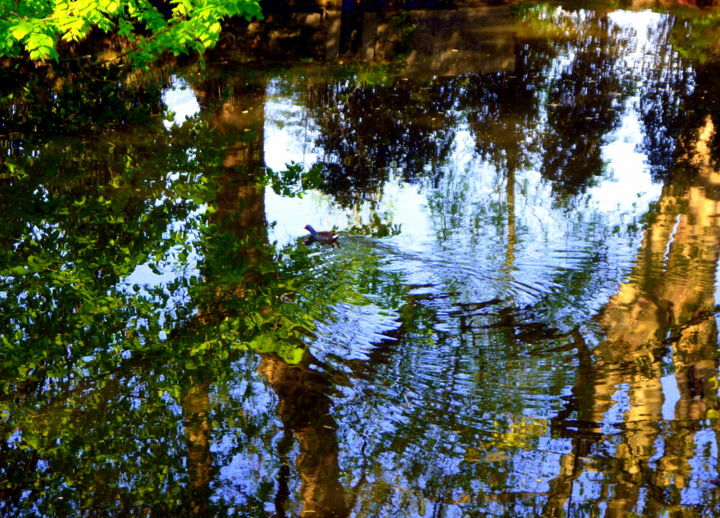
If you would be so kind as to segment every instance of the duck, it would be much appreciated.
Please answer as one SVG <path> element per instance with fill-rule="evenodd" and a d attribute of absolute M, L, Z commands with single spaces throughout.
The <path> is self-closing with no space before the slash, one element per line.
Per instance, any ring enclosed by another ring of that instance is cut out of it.
<path fill-rule="evenodd" d="M 340 245 L 337 242 L 339 236 L 336 232 L 330 231 L 316 231 L 312 226 L 308 224 L 303 228 L 310 233 L 309 237 L 305 239 L 304 243 L 307 245 L 317 242 L 322 244 L 326 244 L 333 245 L 333 247 L 337 247 Z"/>

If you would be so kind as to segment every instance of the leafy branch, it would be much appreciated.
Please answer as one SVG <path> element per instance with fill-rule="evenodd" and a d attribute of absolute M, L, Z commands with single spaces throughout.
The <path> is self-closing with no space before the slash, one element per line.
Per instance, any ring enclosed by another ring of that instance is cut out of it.
<path fill-rule="evenodd" d="M 263 18 L 258 0 L 170 0 L 167 11 L 163 13 L 148 0 L 41 0 L 22 2 L 11 0 L 0 0 L 0 56 L 19 57 L 25 56 L 32 60 L 58 60 L 60 48 L 87 39 L 94 30 L 118 37 L 131 48 L 113 59 L 129 56 L 134 64 L 142 65 L 155 59 L 165 52 L 177 55 L 194 51 L 201 53 L 217 43 L 222 29 L 221 22 L 229 17 L 242 17 L 248 20 Z"/>

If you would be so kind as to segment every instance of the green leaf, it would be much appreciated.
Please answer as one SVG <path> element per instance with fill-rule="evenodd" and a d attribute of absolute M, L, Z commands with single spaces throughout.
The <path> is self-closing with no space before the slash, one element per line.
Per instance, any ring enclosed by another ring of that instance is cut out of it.
<path fill-rule="evenodd" d="M 48 35 L 44 33 L 33 32 L 28 39 L 27 44 L 28 49 L 35 49 L 46 48 L 54 46 L 54 42 L 53 38 Z"/>
<path fill-rule="evenodd" d="M 26 21 L 22 21 L 17 25 L 10 28 L 10 32 L 13 38 L 19 41 L 21 40 L 28 34 L 33 30 L 34 26 L 30 23 Z"/>

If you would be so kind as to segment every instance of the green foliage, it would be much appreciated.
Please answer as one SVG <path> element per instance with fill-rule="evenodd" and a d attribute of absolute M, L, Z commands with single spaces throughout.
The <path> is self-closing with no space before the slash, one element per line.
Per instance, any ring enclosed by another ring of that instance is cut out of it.
<path fill-rule="evenodd" d="M 319 162 L 306 171 L 305 171 L 302 165 L 292 162 L 286 164 L 286 170 L 282 171 L 275 171 L 270 168 L 266 168 L 263 183 L 270 186 L 278 195 L 290 197 L 301 196 L 305 191 L 318 188 L 322 182 L 322 172 L 323 164 Z"/>
<path fill-rule="evenodd" d="M 33 60 L 58 60 L 61 47 L 86 39 L 95 30 L 122 38 L 124 51 L 122 55 L 126 55 L 136 64 L 142 65 L 157 58 L 161 53 L 168 52 L 177 55 L 195 51 L 200 53 L 217 43 L 222 28 L 221 22 L 230 17 L 242 17 L 248 20 L 262 18 L 262 13 L 257 0 L 173 0 L 169 2 L 170 12 L 166 16 L 148 0 L 43 0 L 20 2 L 9 0 L 0 0 L 0 56 L 18 57 L 26 56 Z"/>
<path fill-rule="evenodd" d="M 128 86 L 112 74 L 94 80 L 81 75 L 63 79 L 64 87 L 53 88 L 38 78 L 1 97 L 0 108 L 9 138 L 2 143 L 6 170 L 0 188 L 0 204 L 4 217 L 0 235 L 0 433 L 9 442 L 0 475 L 5 514 L 67 516 L 85 510 L 112 515 L 140 512 L 161 515 L 182 514 L 187 496 L 187 445 L 177 407 L 183 407 L 187 393 L 207 380 L 219 393 L 254 372 L 257 353 L 297 364 L 306 359 L 308 339 L 316 332 L 316 321 L 329 319 L 337 302 L 362 303 L 355 279 L 374 282 L 377 266 L 360 253 L 343 256 L 348 266 L 328 281 L 323 279 L 336 267 L 323 261 L 324 250 L 306 247 L 298 241 L 282 248 L 268 242 L 264 221 L 245 232 L 221 219 L 243 218 L 217 195 L 222 186 L 225 137 L 202 114 L 166 128 L 159 87 Z M 243 414 L 235 389 L 232 396 L 212 411 L 213 428 L 225 427 L 242 442 L 270 427 Z M 279 191 L 297 195 L 316 179 L 293 163 L 286 171 L 264 179 Z M 263 195 L 256 176 L 238 167 L 233 178 Z M 270 444 L 273 437 L 260 437 L 257 444 Z M 273 412 L 263 412 L 263 419 L 272 420 Z"/>
<path fill-rule="evenodd" d="M 714 11 L 707 13 L 701 13 L 688 10 L 676 12 L 677 23 L 673 25 L 671 32 L 671 39 L 673 46 L 681 56 L 700 64 L 704 64 L 708 62 L 717 61 L 720 54 L 717 42 L 717 35 L 720 28 L 720 13 Z"/>

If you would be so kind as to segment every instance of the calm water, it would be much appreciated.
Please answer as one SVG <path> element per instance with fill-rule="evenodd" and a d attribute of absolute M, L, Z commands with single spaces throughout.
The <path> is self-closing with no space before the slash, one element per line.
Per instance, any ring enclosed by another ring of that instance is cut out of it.
<path fill-rule="evenodd" d="M 453 21 L 461 37 L 439 36 L 431 49 L 408 42 L 386 64 L 298 65 L 253 69 L 215 55 L 205 67 L 153 70 L 145 74 L 63 68 L 37 76 L 17 70 L 2 92 L 0 319 L 0 514 L 10 516 L 122 516 L 126 515 L 436 517 L 517 516 L 708 516 L 720 514 L 716 276 L 720 239 L 719 66 L 704 24 L 649 11 L 591 12 L 539 7 L 496 11 L 483 29 Z M 306 224 L 340 233 L 339 247 L 304 244 Z M 415 35 L 427 34 L 428 21 L 414 20 Z"/>

